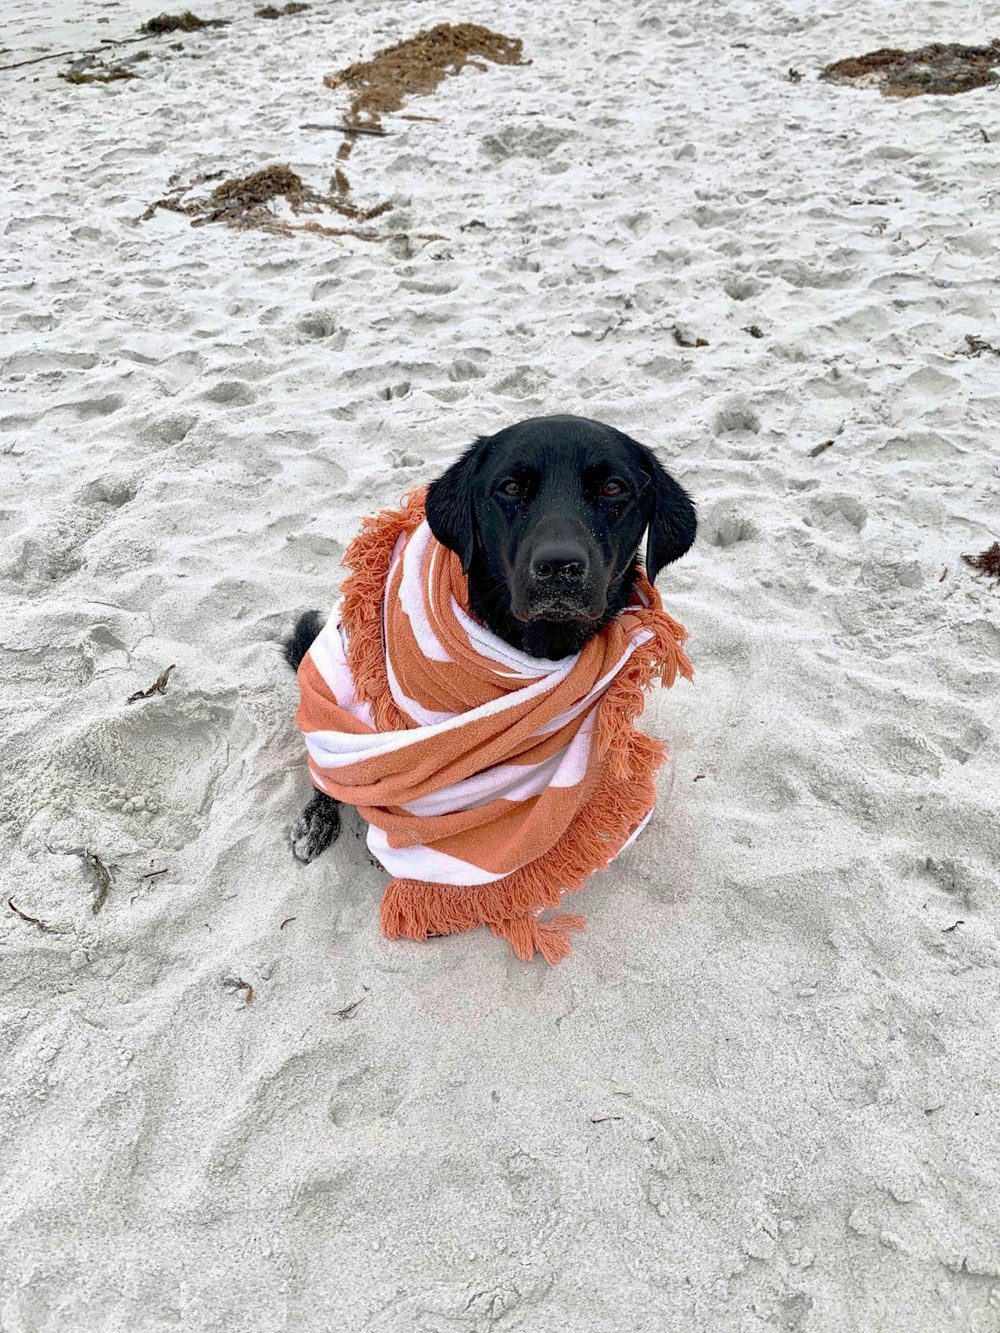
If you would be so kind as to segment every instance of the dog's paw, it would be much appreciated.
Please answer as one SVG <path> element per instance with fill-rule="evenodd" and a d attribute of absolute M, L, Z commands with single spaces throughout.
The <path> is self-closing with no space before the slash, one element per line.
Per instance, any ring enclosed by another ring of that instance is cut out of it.
<path fill-rule="evenodd" d="M 335 840 L 340 830 L 340 814 L 337 802 L 322 793 L 316 793 L 303 812 L 293 825 L 290 837 L 293 854 L 302 864 L 309 864 Z"/>

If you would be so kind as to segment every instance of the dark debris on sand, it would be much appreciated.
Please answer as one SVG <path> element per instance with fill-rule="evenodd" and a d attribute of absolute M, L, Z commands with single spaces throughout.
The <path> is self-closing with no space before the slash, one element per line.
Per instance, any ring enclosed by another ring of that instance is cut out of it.
<path fill-rule="evenodd" d="M 126 703 L 130 705 L 137 701 L 151 698 L 155 694 L 165 694 L 170 675 L 176 668 L 176 664 L 171 664 L 148 689 L 137 691 L 127 698 Z"/>
<path fill-rule="evenodd" d="M 838 61 L 828 65 L 821 71 L 820 78 L 833 83 L 878 88 L 882 95 L 902 98 L 923 95 L 953 95 L 997 83 L 998 79 L 992 68 L 1000 63 L 1000 40 L 994 40 L 985 46 L 934 43 L 910 51 L 893 48 L 883 48 L 858 57 Z"/>
<path fill-rule="evenodd" d="M 88 52 L 72 62 L 68 70 L 58 72 L 58 77 L 70 83 L 78 85 L 98 83 L 108 83 L 121 80 L 128 80 L 136 77 L 135 73 L 123 64 L 107 65 L 94 54 Z M 133 56 L 130 64 L 146 54 L 141 52 Z"/>
<path fill-rule="evenodd" d="M 74 70 L 58 72 L 58 77 L 74 85 L 115 82 L 121 80 L 129 80 L 137 77 L 135 73 L 120 65 L 100 66 L 89 71 Z"/>
<path fill-rule="evenodd" d="M 974 557 L 964 553 L 961 558 L 965 564 L 993 581 L 991 586 L 1000 586 L 1000 541 L 997 541 Z"/>
<path fill-rule="evenodd" d="M 98 883 L 98 893 L 91 906 L 92 913 L 95 915 L 99 914 L 104 905 L 112 884 L 111 874 L 108 868 L 96 853 L 84 848 L 82 855 L 85 863 L 96 875 Z"/>
<path fill-rule="evenodd" d="M 263 168 L 244 177 L 227 178 L 204 197 L 182 203 L 183 196 L 192 188 L 208 179 L 204 177 L 178 189 L 150 205 L 141 219 L 146 221 L 160 208 L 191 216 L 193 227 L 219 221 L 240 229 L 252 228 L 283 234 L 305 231 L 334 236 L 353 235 L 370 240 L 376 239 L 375 234 L 352 228 L 330 228 L 314 220 L 296 225 L 279 217 L 272 206 L 275 200 L 283 198 L 296 216 L 305 213 L 317 213 L 329 209 L 357 220 L 366 221 L 389 210 L 388 203 L 366 211 L 347 205 L 330 194 L 321 194 L 308 185 L 286 163 Z"/>
<path fill-rule="evenodd" d="M 204 221 L 226 220 L 244 215 L 255 208 L 283 195 L 287 199 L 294 212 L 298 213 L 312 201 L 312 193 L 299 176 L 285 164 L 261 169 L 243 178 L 229 178 L 213 189 L 208 206 L 210 214 Z"/>
<path fill-rule="evenodd" d="M 345 88 L 351 92 L 349 107 L 344 117 L 346 137 L 337 154 L 338 161 L 343 162 L 350 156 L 359 134 L 377 132 L 382 128 L 382 116 L 402 109 L 408 98 L 431 93 L 448 74 L 457 74 L 469 63 L 482 71 L 485 59 L 498 64 L 524 64 L 522 40 L 507 37 L 480 25 L 443 23 L 376 53 L 370 60 L 355 63 L 323 79 L 329 89 Z M 350 192 L 350 186 L 344 170 L 338 170 L 334 178 L 334 188 L 344 197 Z"/>
<path fill-rule="evenodd" d="M 149 35 L 156 35 L 178 31 L 191 32 L 213 27 L 217 28 L 229 25 L 230 20 L 224 19 L 203 20 L 187 9 L 179 15 L 162 14 L 149 20 L 138 28 L 140 32 Z"/>
<path fill-rule="evenodd" d="M 270 4 L 264 6 L 254 11 L 256 17 L 268 19 L 277 19 L 283 16 L 291 16 L 308 10 L 310 5 L 303 3 L 299 3 L 295 0 L 291 0 L 280 8 Z"/>
<path fill-rule="evenodd" d="M 408 97 L 431 92 L 447 74 L 460 72 L 468 63 L 482 69 L 486 60 L 501 64 L 522 64 L 522 42 L 476 24 L 441 24 L 381 51 L 367 61 L 354 64 L 324 79 L 327 88 L 347 88 L 352 96 L 343 128 L 347 136 L 337 152 L 338 163 L 347 159 L 360 132 L 380 130 L 382 114 L 402 109 Z M 378 234 L 356 228 L 332 228 L 312 218 L 299 224 L 278 215 L 274 202 L 282 198 L 295 216 L 329 210 L 355 223 L 367 222 L 391 210 L 388 201 L 364 210 L 348 200 L 350 185 L 343 168 L 336 166 L 326 195 L 309 186 L 286 164 L 265 167 L 245 177 L 226 179 L 203 198 L 186 199 L 191 190 L 218 176 L 201 176 L 151 204 L 140 220 L 149 220 L 159 208 L 190 216 L 193 227 L 219 222 L 241 229 L 253 228 L 281 234 L 305 231 L 332 236 L 355 236 L 365 240 L 379 240 Z M 290 3 L 273 13 L 257 10 L 259 16 L 269 17 L 302 11 L 307 5 Z M 152 23 L 170 21 L 164 16 Z M 436 234 L 421 239 L 438 239 Z"/>
<path fill-rule="evenodd" d="M 47 923 L 26 913 L 14 903 L 12 897 L 9 897 L 7 901 L 8 906 L 20 919 L 29 924 L 36 926 L 40 931 L 47 932 L 52 929 Z"/>
<path fill-rule="evenodd" d="M 987 352 L 995 355 L 1000 356 L 1000 347 L 976 335 L 965 335 L 966 354 L 973 357 L 978 357 Z"/>
<path fill-rule="evenodd" d="M 71 62 L 67 71 L 58 71 L 58 77 L 73 84 L 109 83 L 138 77 L 131 67 L 150 59 L 149 50 L 140 49 L 116 64 L 108 65 L 94 52 L 87 52 Z M 128 39 L 132 42 L 137 42 L 142 39 Z M 102 48 L 103 53 L 107 53 L 107 48 Z"/>
<path fill-rule="evenodd" d="M 381 51 L 368 61 L 358 62 L 324 78 L 325 85 L 331 89 L 348 88 L 352 95 L 347 121 L 379 125 L 382 115 L 401 109 L 408 98 L 432 92 L 447 75 L 459 73 L 468 63 L 484 70 L 483 61 L 513 65 L 525 63 L 522 58 L 523 43 L 476 24 L 457 24 L 442 23 Z"/>

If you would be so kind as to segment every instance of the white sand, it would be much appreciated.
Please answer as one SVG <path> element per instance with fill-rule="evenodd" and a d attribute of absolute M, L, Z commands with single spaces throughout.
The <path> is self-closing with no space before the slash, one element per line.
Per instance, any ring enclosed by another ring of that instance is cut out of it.
<path fill-rule="evenodd" d="M 157 41 L 136 82 L 74 88 L 55 77 L 64 60 L 0 74 L 2 702 L 0 837 L 7 895 L 51 933 L 0 911 L 0 1330 L 572 1331 L 969 1330 L 1000 1329 L 997 862 L 999 596 L 960 562 L 999 537 L 1000 359 L 964 355 L 966 333 L 997 341 L 998 93 L 899 101 L 816 82 L 819 65 L 878 46 L 991 37 L 974 2 L 525 4 L 322 3 L 278 23 L 253 18 L 250 0 L 197 2 L 196 12 L 236 17 L 226 31 Z M 387 943 L 376 930 L 381 883 L 354 825 L 309 869 L 294 864 L 285 839 L 309 789 L 292 718 L 296 688 L 275 647 L 296 611 L 333 601 L 344 543 L 363 514 L 440 470 L 477 432 L 557 409 L 600 417 L 654 446 L 701 503 L 700 543 L 661 583 L 669 608 L 690 626 L 697 684 L 652 698 L 645 718 L 675 745 L 677 782 L 642 841 L 573 901 L 590 923 L 564 966 L 522 965 L 485 931 L 422 945 Z M 378 230 L 446 239 L 375 244 L 192 227 L 177 214 L 134 221 L 171 180 L 286 161 L 323 189 L 341 137 L 300 126 L 337 121 L 346 100 L 322 87 L 322 75 L 440 19 L 485 21 L 524 40 L 530 66 L 469 69 L 408 109 L 440 123 L 388 120 L 392 139 L 360 142 L 348 167 L 359 202 L 396 201 Z M 0 63 L 128 35 L 157 3 L 7 0 Z M 85 844 L 114 866 L 107 904 L 94 916 L 95 878 L 70 851 Z M 124 706 L 173 662 L 167 695 Z M 680 348 L 673 325 L 710 345 Z"/>

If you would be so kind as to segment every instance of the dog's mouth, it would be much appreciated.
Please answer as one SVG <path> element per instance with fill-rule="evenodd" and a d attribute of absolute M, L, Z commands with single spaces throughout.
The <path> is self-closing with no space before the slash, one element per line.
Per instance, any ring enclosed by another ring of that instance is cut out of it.
<path fill-rule="evenodd" d="M 562 603 L 553 603 L 534 607 L 527 610 L 513 610 L 514 617 L 523 624 L 550 623 L 563 623 L 583 625 L 593 625 L 600 621 L 603 612 Z"/>

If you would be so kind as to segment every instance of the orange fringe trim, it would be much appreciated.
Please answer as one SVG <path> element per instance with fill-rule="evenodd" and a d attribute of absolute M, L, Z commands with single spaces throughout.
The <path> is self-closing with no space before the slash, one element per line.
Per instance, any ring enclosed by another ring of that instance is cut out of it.
<path fill-rule="evenodd" d="M 653 637 L 635 650 L 600 702 L 595 740 L 606 760 L 590 796 L 568 831 L 548 853 L 500 880 L 483 886 L 459 887 L 393 878 L 386 888 L 380 911 L 381 929 L 390 940 L 402 937 L 420 941 L 488 925 L 495 935 L 506 938 L 515 954 L 528 962 L 536 952 L 552 965 L 572 953 L 568 932 L 586 929 L 583 917 L 561 914 L 541 922 L 537 913 L 560 905 L 562 893 L 579 889 L 592 873 L 605 868 L 656 803 L 654 775 L 668 754 L 666 746 L 636 730 L 631 723 L 644 711 L 644 691 L 657 677 L 666 687 L 673 684 L 678 674 L 691 681 L 694 672 L 682 645 L 688 637 L 683 626 L 660 609 L 632 611 Z M 391 700 L 383 639 L 382 604 L 393 548 L 401 533 L 409 534 L 424 520 L 424 487 L 405 496 L 401 507 L 364 520 L 360 534 L 349 544 L 343 563 L 353 571 L 343 585 L 343 622 L 348 632 L 348 656 L 357 695 L 370 704 L 378 730 L 400 730 L 412 725 Z"/>

